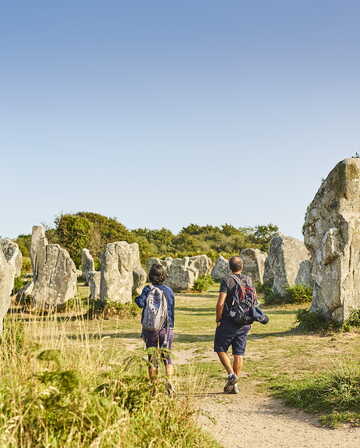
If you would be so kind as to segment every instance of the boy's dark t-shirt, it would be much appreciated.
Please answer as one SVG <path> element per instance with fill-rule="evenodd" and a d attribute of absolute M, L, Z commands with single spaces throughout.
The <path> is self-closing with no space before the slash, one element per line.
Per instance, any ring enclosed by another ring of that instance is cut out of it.
<path fill-rule="evenodd" d="M 232 320 L 228 315 L 228 308 L 230 304 L 231 297 L 232 297 L 236 289 L 237 284 L 235 279 L 231 276 L 237 276 L 245 286 L 246 282 L 249 286 L 252 286 L 252 281 L 250 277 L 242 274 L 232 274 L 222 279 L 219 292 L 228 294 L 226 296 L 225 303 L 223 311 L 222 319 L 221 319 L 223 323 L 227 323 L 232 324 Z"/>

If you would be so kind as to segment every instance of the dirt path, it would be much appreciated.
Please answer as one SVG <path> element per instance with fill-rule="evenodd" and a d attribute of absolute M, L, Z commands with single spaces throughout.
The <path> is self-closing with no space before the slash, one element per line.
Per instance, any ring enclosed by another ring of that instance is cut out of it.
<path fill-rule="evenodd" d="M 259 397 L 244 398 L 243 393 L 236 396 L 212 395 L 205 398 L 200 402 L 200 409 L 212 419 L 204 415 L 200 416 L 200 424 L 208 432 L 225 448 L 360 448 L 360 429 L 340 429 L 332 430 L 319 427 L 316 419 L 302 412 L 286 408 L 277 401 L 269 398 Z"/>

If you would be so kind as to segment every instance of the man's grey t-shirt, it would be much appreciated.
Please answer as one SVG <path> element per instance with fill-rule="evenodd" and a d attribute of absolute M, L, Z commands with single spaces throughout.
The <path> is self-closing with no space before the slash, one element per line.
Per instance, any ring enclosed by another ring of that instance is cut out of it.
<path fill-rule="evenodd" d="M 219 292 L 226 293 L 226 298 L 222 317 L 222 321 L 227 321 L 231 323 L 232 322 L 228 315 L 228 307 L 230 306 L 230 302 L 231 298 L 235 292 L 237 284 L 233 276 L 237 276 L 244 286 L 247 284 L 248 286 L 252 287 L 252 281 L 250 277 L 242 274 L 232 274 L 222 279 Z"/>

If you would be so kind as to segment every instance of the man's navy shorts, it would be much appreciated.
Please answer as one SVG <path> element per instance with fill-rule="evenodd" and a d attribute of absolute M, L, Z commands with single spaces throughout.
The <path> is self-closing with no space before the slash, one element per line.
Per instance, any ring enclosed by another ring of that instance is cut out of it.
<path fill-rule="evenodd" d="M 246 347 L 247 340 L 247 336 L 250 329 L 250 325 L 246 325 L 239 328 L 234 326 L 232 323 L 226 321 L 222 321 L 219 327 L 216 328 L 215 338 L 214 343 L 214 352 L 227 352 L 230 345 L 232 346 L 232 351 L 233 355 L 244 355 Z"/>

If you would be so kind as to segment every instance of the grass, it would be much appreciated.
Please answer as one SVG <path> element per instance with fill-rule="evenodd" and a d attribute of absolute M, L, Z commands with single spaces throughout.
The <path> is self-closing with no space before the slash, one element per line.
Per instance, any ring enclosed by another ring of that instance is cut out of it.
<path fill-rule="evenodd" d="M 273 386 L 274 394 L 285 401 L 289 405 L 299 408 L 312 413 L 321 413 L 320 419 L 323 424 L 333 428 L 342 423 L 349 423 L 355 426 L 360 426 L 360 369 L 359 365 L 352 365 L 350 361 L 342 365 L 336 366 L 333 370 L 324 372 L 317 376 L 309 376 L 303 379 L 292 382 L 285 382 Z"/>
<path fill-rule="evenodd" d="M 212 350 L 215 321 L 216 286 L 202 294 L 180 294 L 176 295 L 175 382 L 179 394 L 177 400 L 170 400 L 163 392 L 163 381 L 152 390 L 146 376 L 146 359 L 140 335 L 139 316 L 112 316 L 108 319 L 86 320 L 81 317 L 86 309 L 81 298 L 87 296 L 87 288 L 81 287 L 79 300 L 66 312 L 44 317 L 15 312 L 8 316 L 7 323 L 13 330 L 5 333 L 0 364 L 0 446 L 15 447 L 75 447 L 103 448 L 118 447 L 146 447 L 150 444 L 166 447 L 213 447 L 218 446 L 196 427 L 195 399 L 202 394 L 221 392 L 223 386 L 224 372 Z M 331 397 L 323 395 L 335 376 L 326 376 L 325 372 L 334 372 L 335 362 L 345 371 L 360 361 L 360 332 L 355 329 L 347 333 L 323 334 L 310 334 L 297 328 L 296 317 L 298 310 L 307 307 L 301 304 L 265 306 L 271 322 L 267 325 L 254 324 L 249 336 L 245 369 L 249 376 L 240 380 L 246 382 L 247 395 L 274 394 L 288 404 L 318 414 L 322 424 L 330 426 L 340 422 L 356 423 L 356 412 L 346 400 L 341 407 L 330 407 Z M 321 400 L 318 409 L 306 407 L 308 388 L 317 386 Z"/>

